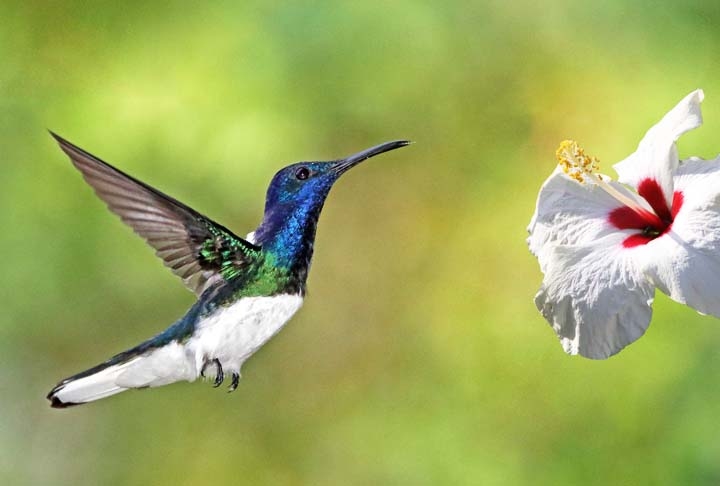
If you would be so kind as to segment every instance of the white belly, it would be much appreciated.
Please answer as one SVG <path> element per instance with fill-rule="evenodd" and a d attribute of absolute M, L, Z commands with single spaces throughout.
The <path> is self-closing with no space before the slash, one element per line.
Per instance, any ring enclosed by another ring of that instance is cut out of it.
<path fill-rule="evenodd" d="M 303 296 L 285 294 L 269 297 L 246 297 L 227 307 L 219 309 L 211 315 L 205 317 L 198 325 L 195 333 L 185 344 L 186 353 L 194 357 L 196 378 L 200 373 L 206 360 L 218 359 L 225 372 L 239 372 L 242 365 L 251 355 L 277 333 L 302 305 Z"/>

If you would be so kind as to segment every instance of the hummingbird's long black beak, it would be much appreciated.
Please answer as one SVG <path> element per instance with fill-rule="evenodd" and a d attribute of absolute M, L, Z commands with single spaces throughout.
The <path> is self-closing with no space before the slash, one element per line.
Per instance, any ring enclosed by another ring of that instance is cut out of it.
<path fill-rule="evenodd" d="M 412 142 L 405 140 L 398 140 L 381 144 L 357 153 L 336 162 L 333 169 L 336 173 L 341 174 L 363 161 L 379 154 L 409 145 Z"/>

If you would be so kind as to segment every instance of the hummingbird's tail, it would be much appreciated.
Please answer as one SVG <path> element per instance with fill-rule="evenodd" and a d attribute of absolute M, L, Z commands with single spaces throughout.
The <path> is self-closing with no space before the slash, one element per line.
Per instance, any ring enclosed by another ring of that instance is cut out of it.
<path fill-rule="evenodd" d="M 197 376 L 196 368 L 184 345 L 174 341 L 161 347 L 151 347 L 149 341 L 132 349 L 119 354 L 99 365 L 63 380 L 51 390 L 47 397 L 53 408 L 63 408 L 97 400 L 131 389 L 161 386 L 183 380 L 193 381 Z"/>

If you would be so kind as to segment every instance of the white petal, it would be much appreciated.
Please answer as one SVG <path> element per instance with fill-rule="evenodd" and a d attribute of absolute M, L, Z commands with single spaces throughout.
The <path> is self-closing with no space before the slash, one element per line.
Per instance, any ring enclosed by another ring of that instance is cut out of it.
<path fill-rule="evenodd" d="M 645 245 L 641 258 L 644 270 L 658 288 L 678 302 L 687 304 L 702 313 L 720 317 L 720 158 L 713 161 L 703 161 L 699 159 L 692 159 L 680 164 L 675 177 L 675 190 L 683 193 L 683 204 L 674 221 L 670 232 Z"/>
<path fill-rule="evenodd" d="M 548 252 L 549 262 L 546 267 L 544 283 L 535 298 L 536 306 L 556 331 L 566 352 L 596 359 L 604 359 L 616 353 L 643 335 L 651 320 L 654 287 L 639 271 L 629 252 L 624 252 L 619 244 L 623 236 L 611 235 L 587 245 L 556 245 Z"/>
<path fill-rule="evenodd" d="M 701 125 L 702 121 L 700 106 L 704 96 L 703 90 L 696 90 L 689 94 L 648 131 L 640 143 L 636 151 L 624 160 L 614 165 L 619 177 L 620 182 L 636 187 L 645 179 L 649 178 L 658 182 L 664 193 L 668 207 L 672 204 L 673 186 L 672 176 L 678 165 L 678 156 L 675 142 L 684 133 Z"/>
<path fill-rule="evenodd" d="M 649 324 L 654 287 L 639 271 L 633 257 L 633 253 L 622 246 L 623 239 L 638 230 L 619 231 L 608 222 L 608 213 L 621 205 L 598 186 L 582 185 L 556 170 L 543 185 L 538 198 L 537 208 L 530 224 L 528 242 L 531 252 L 537 256 L 545 278 L 535 300 L 538 308 L 557 333 L 566 352 L 601 359 L 616 353 L 642 335 Z M 626 191 L 618 184 L 612 184 L 616 189 Z"/>
<path fill-rule="evenodd" d="M 577 244 L 590 243 L 604 236 L 612 233 L 621 235 L 620 241 L 638 230 L 618 230 L 608 222 L 608 214 L 623 205 L 598 186 L 591 183 L 581 184 L 568 177 L 558 167 L 544 183 L 538 196 L 536 210 L 528 227 L 529 236 L 527 241 L 531 252 L 538 257 L 543 272 L 546 259 L 541 254 L 553 244 Z M 636 195 L 621 185 L 602 177 L 615 189 L 631 199 L 637 199 Z"/>

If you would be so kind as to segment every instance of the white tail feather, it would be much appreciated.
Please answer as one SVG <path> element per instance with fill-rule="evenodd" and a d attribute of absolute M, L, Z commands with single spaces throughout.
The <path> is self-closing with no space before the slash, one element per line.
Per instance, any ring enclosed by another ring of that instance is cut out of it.
<path fill-rule="evenodd" d="M 137 356 L 126 362 L 111 366 L 90 375 L 75 379 L 71 378 L 57 386 L 48 397 L 52 402 L 54 407 L 61 407 L 94 401 L 134 388 L 156 387 L 182 380 L 193 381 L 197 376 L 195 361 L 186 353 L 183 345 L 174 342 L 161 348 L 156 349 L 144 355 Z"/>
<path fill-rule="evenodd" d="M 117 377 L 123 373 L 127 366 L 128 366 L 136 360 L 128 362 L 106 368 L 94 374 L 77 379 L 69 381 L 56 387 L 51 393 L 48 398 L 53 402 L 53 406 L 67 406 L 73 404 L 85 403 L 96 400 L 119 393 L 129 388 L 117 385 Z"/>

